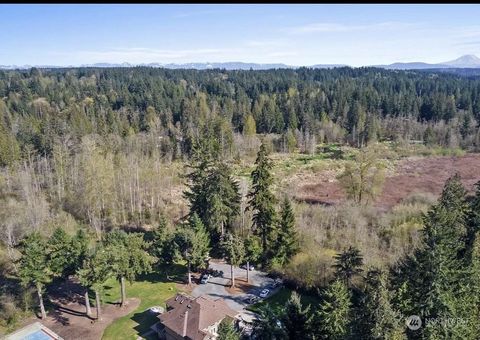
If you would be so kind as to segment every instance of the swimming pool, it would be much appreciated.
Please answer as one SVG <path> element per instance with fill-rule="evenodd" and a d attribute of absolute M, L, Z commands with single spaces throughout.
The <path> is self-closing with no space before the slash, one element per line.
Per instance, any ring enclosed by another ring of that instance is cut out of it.
<path fill-rule="evenodd" d="M 25 340 L 50 340 L 55 339 L 42 330 L 39 330 L 35 332 L 26 336 L 24 339 Z"/>
<path fill-rule="evenodd" d="M 34 323 L 29 325 L 13 333 L 6 336 L 5 340 L 64 340 L 60 336 L 56 334 L 51 330 L 46 327 L 39 322 Z"/>

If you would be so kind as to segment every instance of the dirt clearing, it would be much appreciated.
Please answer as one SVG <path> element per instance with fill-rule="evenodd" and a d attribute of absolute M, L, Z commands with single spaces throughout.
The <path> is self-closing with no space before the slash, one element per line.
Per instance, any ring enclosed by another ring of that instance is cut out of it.
<path fill-rule="evenodd" d="M 460 174 L 463 183 L 469 192 L 473 192 L 474 188 L 474 184 L 480 180 L 480 154 L 468 154 L 463 156 L 432 157 L 424 158 L 409 158 L 399 161 L 395 173 L 391 176 L 386 178 L 382 193 L 376 200 L 375 204 L 378 208 L 389 209 L 404 199 L 413 194 L 420 193 L 422 194 L 427 193 L 437 196 L 441 193 L 443 186 L 446 180 L 457 172 Z M 299 184 L 295 198 L 300 201 L 317 204 L 333 205 L 345 200 L 345 193 L 337 181 L 331 178 L 327 179 L 320 172 L 318 175 L 319 181 L 314 184 Z"/>
<path fill-rule="evenodd" d="M 98 340 L 102 338 L 103 333 L 107 326 L 117 319 L 128 314 L 137 308 L 140 304 L 140 300 L 136 298 L 131 298 L 127 299 L 127 304 L 123 309 L 115 304 L 104 303 L 102 306 L 102 319 L 98 321 L 94 319 L 96 315 L 96 310 L 94 305 L 92 305 L 92 316 L 88 318 L 85 314 L 85 305 L 83 295 L 83 288 L 77 283 L 71 281 L 67 281 L 51 289 L 51 293 L 48 295 L 50 302 L 54 307 L 54 310 L 48 311 L 46 320 L 42 320 L 35 318 L 30 318 L 29 323 L 39 321 L 66 340 Z"/>

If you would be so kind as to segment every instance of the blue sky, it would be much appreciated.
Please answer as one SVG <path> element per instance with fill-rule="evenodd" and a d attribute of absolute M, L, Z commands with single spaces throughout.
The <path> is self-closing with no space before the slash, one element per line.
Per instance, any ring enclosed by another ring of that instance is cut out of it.
<path fill-rule="evenodd" d="M 464 54 L 480 54 L 480 5 L 261 5 L 53 5 L 0 5 L 0 65 L 77 65 L 100 62 L 159 63 L 212 62 L 238 61 L 264 63 L 284 63 L 292 65 L 306 65 L 336 63 L 357 66 L 397 62 L 420 61 L 435 63 L 454 59 Z"/>

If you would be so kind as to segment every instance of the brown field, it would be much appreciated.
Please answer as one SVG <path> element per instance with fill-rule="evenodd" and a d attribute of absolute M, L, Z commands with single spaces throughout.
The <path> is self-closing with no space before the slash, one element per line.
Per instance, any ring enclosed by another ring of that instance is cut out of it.
<path fill-rule="evenodd" d="M 480 154 L 467 154 L 467 155 L 456 157 L 452 156 L 442 157 L 416 158 L 410 158 L 402 160 L 398 163 L 396 170 L 392 175 L 386 178 L 382 193 L 378 197 L 375 202 L 375 206 L 382 209 L 386 209 L 390 208 L 412 194 L 421 193 L 428 193 L 437 196 L 441 193 L 443 185 L 448 178 L 457 172 L 460 174 L 463 183 L 469 192 L 473 192 L 475 183 L 480 181 Z M 295 198 L 299 201 L 316 204 L 333 205 L 345 200 L 345 193 L 337 181 L 331 179 L 327 179 L 320 173 L 318 176 L 319 180 L 313 184 L 299 185 L 296 192 Z"/>

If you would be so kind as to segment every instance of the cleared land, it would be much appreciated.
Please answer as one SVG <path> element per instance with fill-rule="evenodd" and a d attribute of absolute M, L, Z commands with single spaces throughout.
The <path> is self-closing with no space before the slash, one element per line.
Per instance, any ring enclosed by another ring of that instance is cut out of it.
<path fill-rule="evenodd" d="M 468 154 L 463 156 L 434 157 L 422 158 L 409 158 L 399 161 L 395 171 L 392 175 L 386 178 L 382 193 L 376 200 L 375 204 L 378 208 L 385 209 L 390 208 L 409 196 L 418 193 L 423 194 L 427 193 L 437 196 L 440 194 L 446 180 L 451 176 L 458 172 L 462 178 L 462 182 L 470 192 L 474 190 L 474 184 L 480 180 L 480 154 Z M 335 178 L 333 173 L 329 176 L 325 176 L 325 173 L 319 172 L 317 183 L 309 184 L 303 184 L 299 183 L 296 193 L 295 198 L 299 201 L 315 204 L 333 205 L 345 200 L 345 193 L 338 182 Z"/>

